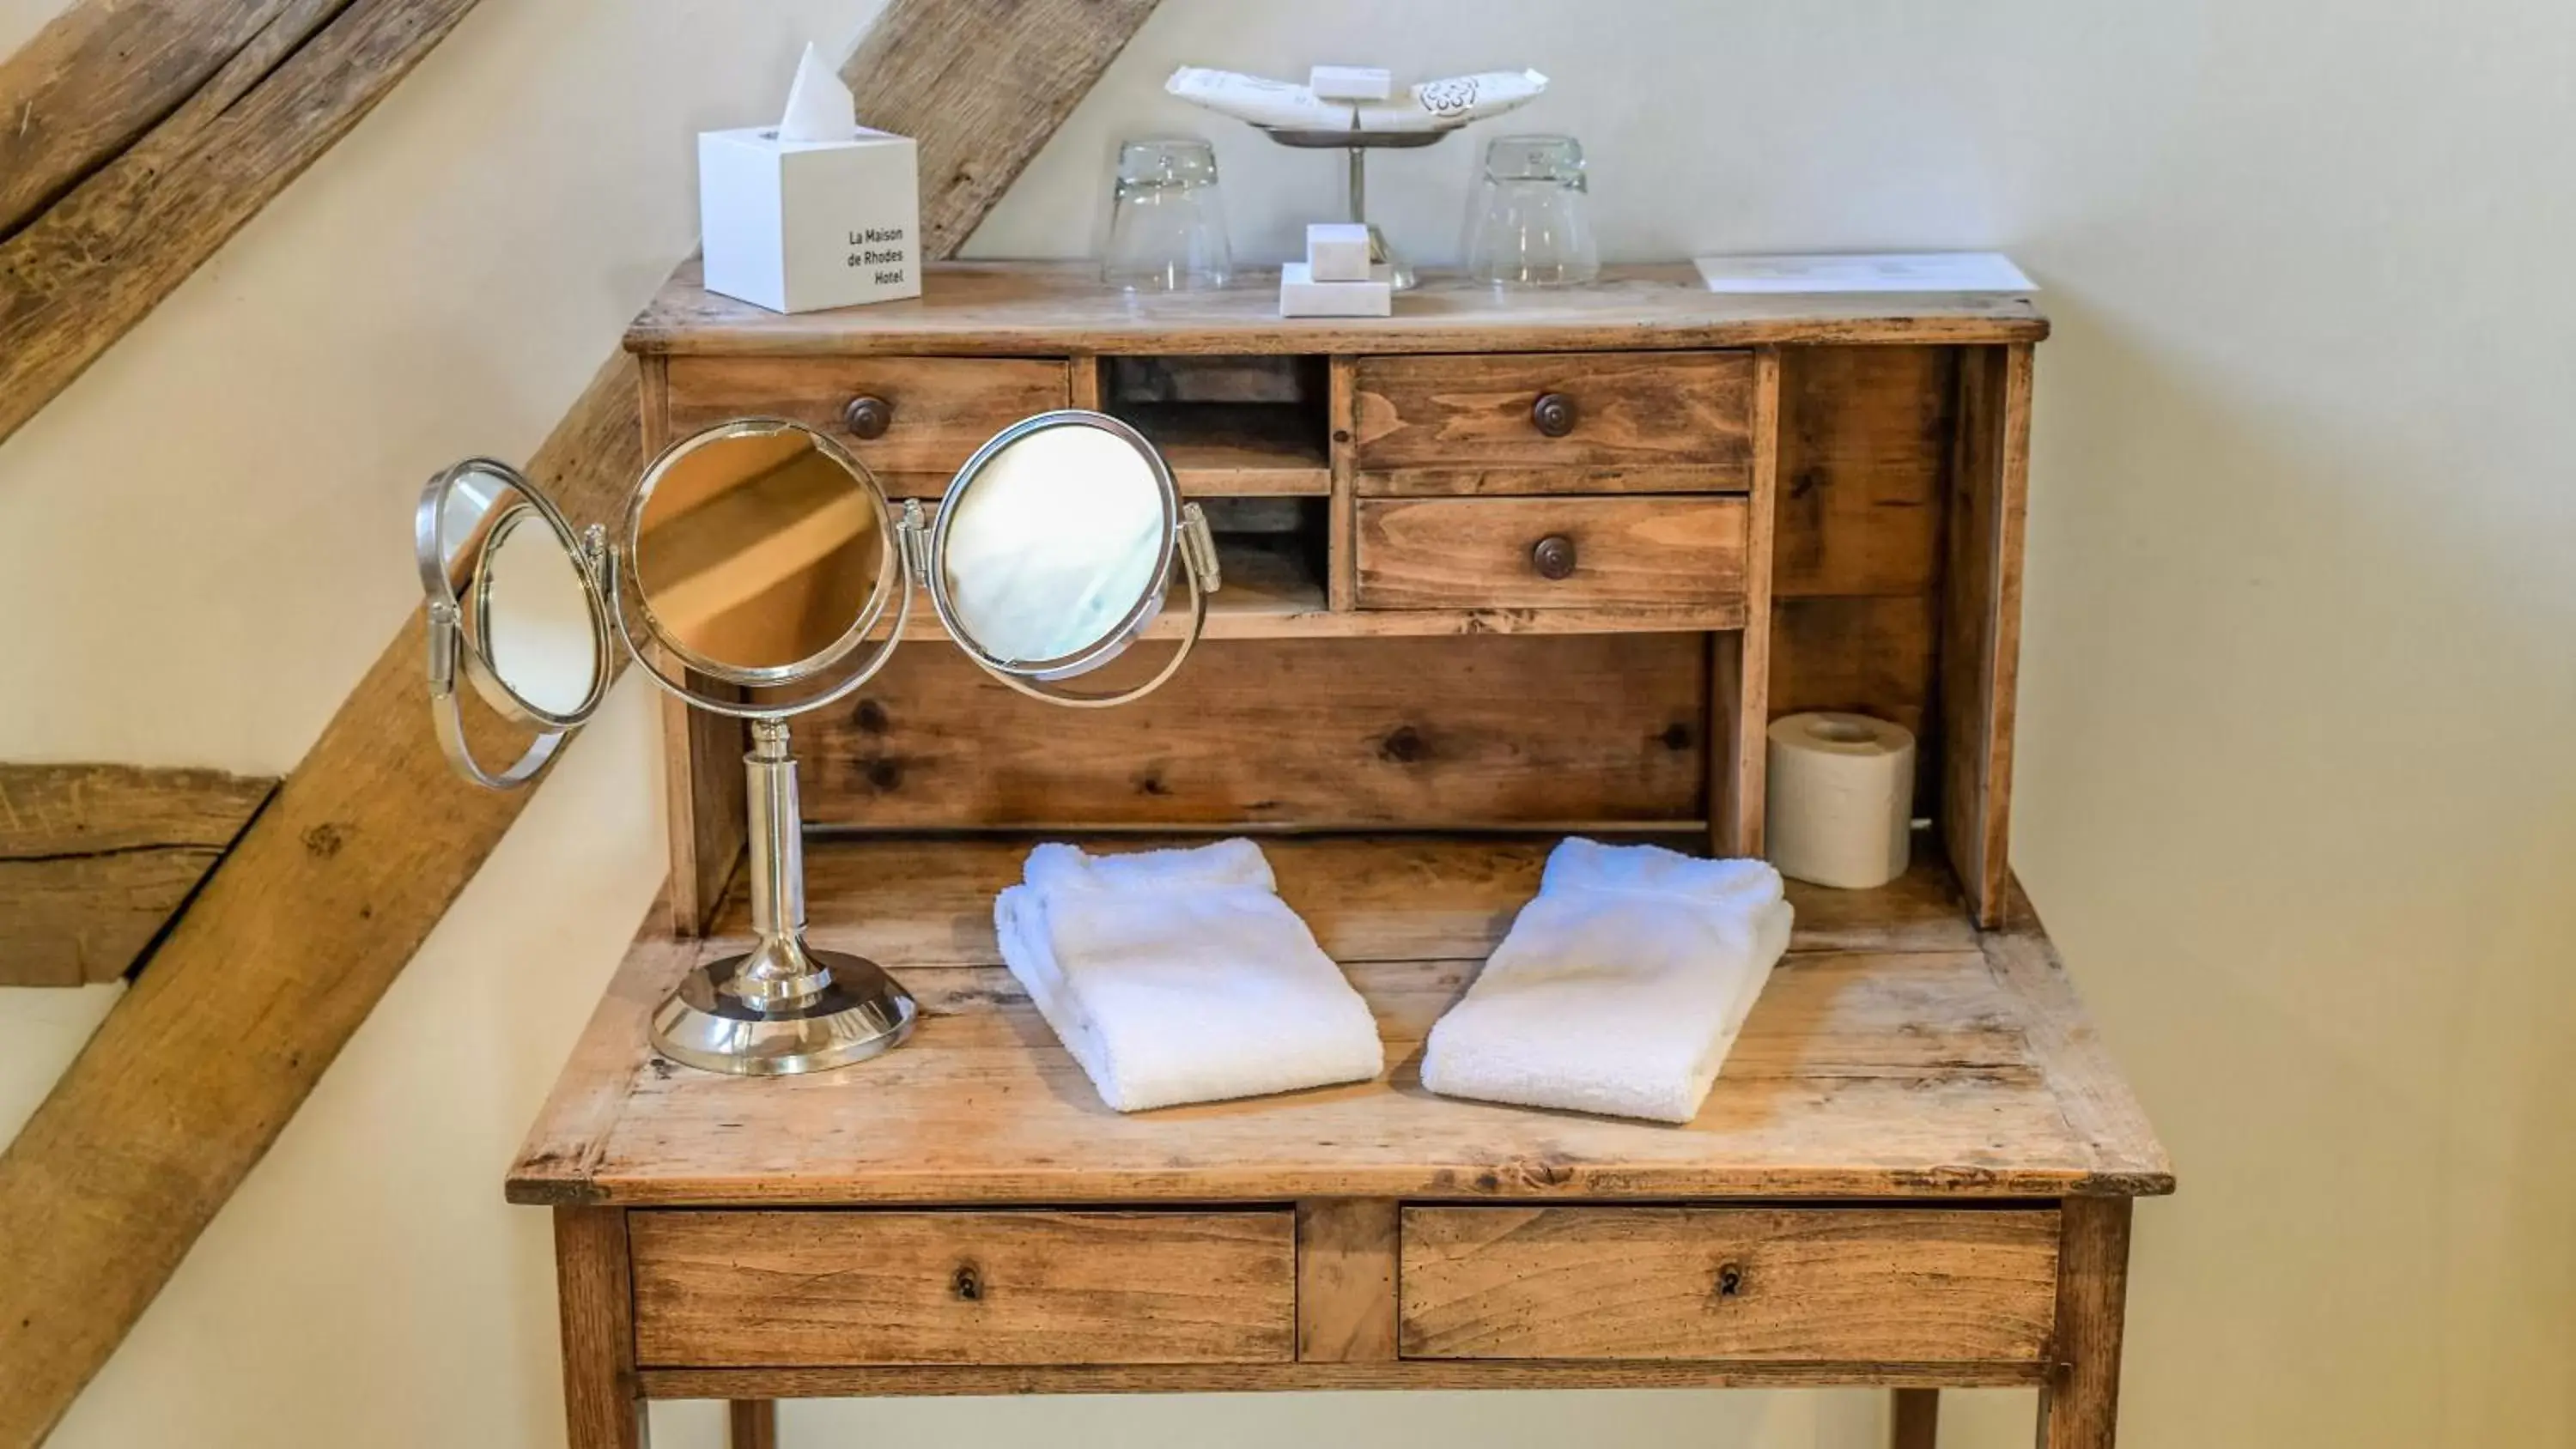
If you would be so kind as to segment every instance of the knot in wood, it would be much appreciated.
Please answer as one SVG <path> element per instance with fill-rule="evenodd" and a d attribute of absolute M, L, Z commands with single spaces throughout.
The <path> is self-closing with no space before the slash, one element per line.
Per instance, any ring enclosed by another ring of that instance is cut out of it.
<path fill-rule="evenodd" d="M 1419 762 L 1429 754 L 1428 744 L 1418 729 L 1410 725 L 1403 725 L 1389 732 L 1381 742 L 1379 751 L 1381 758 L 1391 763 L 1406 764 Z"/>

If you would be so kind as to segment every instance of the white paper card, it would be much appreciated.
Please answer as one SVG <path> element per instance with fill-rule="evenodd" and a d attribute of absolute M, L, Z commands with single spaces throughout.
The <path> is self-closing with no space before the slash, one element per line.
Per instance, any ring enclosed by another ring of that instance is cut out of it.
<path fill-rule="evenodd" d="M 1763 294 L 1904 292 L 2032 293 L 2039 289 L 2009 258 L 1999 253 L 1950 252 L 1944 253 L 1828 254 L 1773 254 L 1699 257 L 1694 262 L 1710 291 L 1720 293 Z"/>

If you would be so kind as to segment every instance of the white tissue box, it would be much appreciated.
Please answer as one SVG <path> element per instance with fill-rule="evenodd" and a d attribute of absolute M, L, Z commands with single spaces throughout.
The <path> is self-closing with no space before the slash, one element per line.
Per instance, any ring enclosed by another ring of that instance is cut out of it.
<path fill-rule="evenodd" d="M 912 139 L 858 127 L 851 139 L 813 142 L 780 141 L 776 126 L 700 133 L 699 168 L 705 288 L 775 311 L 798 312 L 917 297 L 921 294 L 917 145 Z"/>

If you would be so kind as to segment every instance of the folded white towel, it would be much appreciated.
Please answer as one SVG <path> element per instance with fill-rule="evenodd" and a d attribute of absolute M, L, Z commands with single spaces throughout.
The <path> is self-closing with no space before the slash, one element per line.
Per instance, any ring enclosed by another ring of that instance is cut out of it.
<path fill-rule="evenodd" d="M 1703 860 L 1653 846 L 1612 846 L 1569 838 L 1550 855 L 1539 892 L 1524 908 L 1463 999 L 1434 1025 L 1421 1070 L 1425 1087 L 1445 1095 L 1675 1122 L 1693 1118 L 1789 937 L 1792 915 L 1777 872 L 1759 860 Z"/>
<path fill-rule="evenodd" d="M 1251 841 L 1236 838 L 1202 847 L 1102 857 L 1065 844 L 1041 844 L 1028 857 L 1023 884 L 1006 889 L 996 901 L 996 922 L 1005 962 L 1110 1107 L 1123 1111 L 1266 1094 L 1375 1077 L 1383 1068 L 1383 1052 L 1373 1015 L 1299 918 L 1279 899 L 1267 860 Z"/>

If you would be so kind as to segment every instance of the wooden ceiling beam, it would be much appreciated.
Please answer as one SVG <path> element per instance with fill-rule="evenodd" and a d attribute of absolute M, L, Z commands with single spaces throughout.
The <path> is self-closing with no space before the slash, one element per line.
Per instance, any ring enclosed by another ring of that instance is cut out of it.
<path fill-rule="evenodd" d="M 0 65 L 0 238 L 6 237 L 182 107 L 256 38 L 307 31 L 340 7 L 307 8 L 288 19 L 290 0 L 237 0 L 225 5 L 203 0 L 77 0 Z"/>
<path fill-rule="evenodd" d="M 0 439 L 5 439 L 56 396 L 365 115 L 462 17 L 476 0 L 149 0 L 79 0 L 0 70 L 0 128 L 24 129 L 20 154 L 0 153 Z"/>
<path fill-rule="evenodd" d="M 145 769 L 116 765 L 7 765 L 0 765 L 0 986 L 73 986 L 119 979 L 135 964 L 273 791 L 278 781 L 199 769 Z"/>
<path fill-rule="evenodd" d="M 174 925 L 143 973 L 0 1159 L 0 1393 L 0 1449 L 33 1449 L 115 1348 L 524 806 L 527 795 L 480 795 L 450 775 L 431 728 L 422 669 L 421 616 L 413 615 Z M 1157 0 L 891 0 L 849 67 L 866 118 L 916 136 L 923 144 L 925 255 L 951 255 L 1153 9 Z M 608 518 L 643 465 L 633 367 L 614 354 L 529 468 L 579 523 Z"/>

